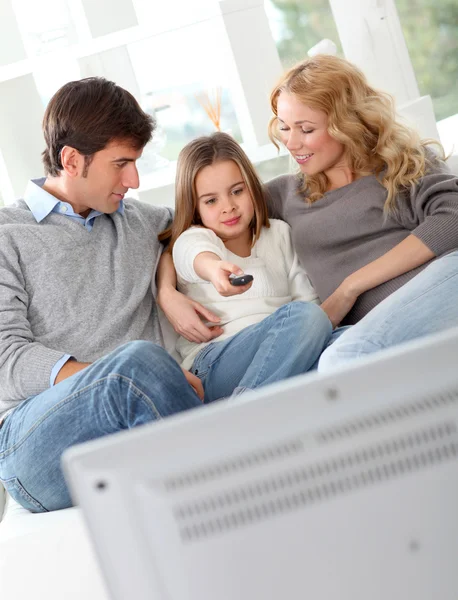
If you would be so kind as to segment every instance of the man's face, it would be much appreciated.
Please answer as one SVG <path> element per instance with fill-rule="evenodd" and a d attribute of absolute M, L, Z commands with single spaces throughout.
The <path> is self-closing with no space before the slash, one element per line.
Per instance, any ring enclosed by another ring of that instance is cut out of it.
<path fill-rule="evenodd" d="M 81 168 L 78 176 L 72 180 L 72 200 L 77 212 L 81 214 L 92 209 L 108 214 L 115 212 L 129 189 L 135 189 L 139 187 L 139 177 L 136 165 L 137 160 L 143 152 L 134 148 L 126 141 L 112 141 L 104 149 L 95 153 L 87 169 Z M 84 162 L 84 157 L 80 157 Z"/>

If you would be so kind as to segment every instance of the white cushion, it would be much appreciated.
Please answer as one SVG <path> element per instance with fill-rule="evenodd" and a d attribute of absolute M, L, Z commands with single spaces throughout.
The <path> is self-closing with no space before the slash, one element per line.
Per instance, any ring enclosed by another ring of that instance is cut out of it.
<path fill-rule="evenodd" d="M 4 517 L 0 524 L 0 597 L 6 600 L 24 600 L 29 599 L 37 600 L 110 600 L 106 590 L 88 534 L 79 508 L 71 508 L 49 513 L 33 514 L 20 506 L 7 495 L 7 504 Z"/>
<path fill-rule="evenodd" d="M 2 520 L 3 516 L 4 509 L 5 503 L 5 491 L 3 486 L 1 482 L 0 483 L 0 521 Z"/>

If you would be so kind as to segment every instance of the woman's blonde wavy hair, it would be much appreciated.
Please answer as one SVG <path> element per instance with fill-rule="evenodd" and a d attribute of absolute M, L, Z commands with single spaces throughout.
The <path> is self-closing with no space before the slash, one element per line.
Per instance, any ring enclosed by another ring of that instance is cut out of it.
<path fill-rule="evenodd" d="M 329 55 L 318 55 L 300 62 L 285 73 L 272 91 L 270 100 L 274 115 L 269 124 L 269 135 L 274 144 L 279 147 L 277 141 L 281 141 L 278 130 L 277 105 L 279 96 L 283 91 L 292 95 L 311 109 L 323 111 L 328 117 L 328 133 L 345 147 L 346 158 L 352 171 L 359 176 L 375 174 L 387 191 L 385 212 L 395 210 L 397 194 L 412 188 L 424 174 L 433 154 L 424 150 L 428 144 L 437 144 L 440 148 L 441 159 L 445 159 L 442 146 L 434 140 L 422 140 L 414 130 L 396 121 L 396 117 L 393 99 L 389 94 L 376 90 L 369 85 L 364 75 L 356 66 L 344 59 Z M 324 172 L 304 177 L 302 192 L 307 194 L 308 202 L 318 201 L 328 189 L 329 181 Z"/>

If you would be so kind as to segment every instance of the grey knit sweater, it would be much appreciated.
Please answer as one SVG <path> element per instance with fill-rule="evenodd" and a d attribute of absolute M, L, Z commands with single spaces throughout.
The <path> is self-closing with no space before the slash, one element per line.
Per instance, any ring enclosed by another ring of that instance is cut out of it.
<path fill-rule="evenodd" d="M 458 248 L 458 178 L 450 174 L 444 163 L 436 161 L 418 185 L 397 200 L 398 210 L 386 218 L 383 213 L 387 192 L 374 176 L 363 177 L 341 188 L 328 192 L 317 202 L 308 205 L 304 195 L 298 191 L 301 182 L 298 176 L 292 175 L 281 176 L 268 182 L 270 217 L 283 219 L 291 225 L 293 243 L 299 259 L 309 276 L 322 302 L 330 296 L 347 276 L 386 253 L 412 233 L 426 244 L 438 257 Z M 363 293 L 342 323 L 342 325 L 356 323 L 381 301 L 404 284 L 424 268 L 426 264 Z"/>
<path fill-rule="evenodd" d="M 171 214 L 168 209 L 144 204 L 134 200 L 126 200 L 124 215 L 117 213 L 97 217 L 90 232 L 78 222 L 58 213 L 51 213 L 38 224 L 24 201 L 20 200 L 15 204 L 0 210 L 0 416 L 29 396 L 36 395 L 49 387 L 51 371 L 56 362 L 67 354 L 82 362 L 92 362 L 126 342 L 136 340 L 162 341 L 151 281 L 162 251 L 156 235 L 170 223 Z"/>

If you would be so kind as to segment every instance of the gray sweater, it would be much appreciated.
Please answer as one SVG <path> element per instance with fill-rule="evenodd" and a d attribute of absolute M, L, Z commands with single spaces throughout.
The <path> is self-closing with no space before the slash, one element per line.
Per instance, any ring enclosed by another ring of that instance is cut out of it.
<path fill-rule="evenodd" d="M 414 188 L 397 199 L 398 210 L 386 218 L 382 212 L 388 191 L 377 181 L 376 176 L 366 176 L 343 187 L 326 193 L 320 200 L 312 204 L 308 204 L 303 193 L 299 193 L 300 179 L 295 175 L 281 176 L 268 182 L 270 217 L 283 219 L 291 225 L 293 243 L 299 259 L 309 276 L 322 302 L 330 296 L 347 276 L 381 256 L 405 239 L 409 234 L 413 234 L 422 241 L 439 257 L 458 248 L 458 178 L 450 174 L 445 164 L 437 162 Z M 425 267 L 427 263 L 420 267 L 384 283 L 362 294 L 341 325 L 356 323 L 381 301 L 408 281 Z"/>
<path fill-rule="evenodd" d="M 90 232 L 78 222 L 57 213 L 51 213 L 38 224 L 24 201 L 20 200 L 13 205 L 0 210 L 0 416 L 30 396 L 38 394 L 49 387 L 51 371 L 56 362 L 67 354 L 82 362 L 92 362 L 126 342 L 136 340 L 162 341 L 151 281 L 162 251 L 156 235 L 170 223 L 171 214 L 168 209 L 144 204 L 134 200 L 126 200 L 124 215 L 117 213 L 97 217 Z"/>

